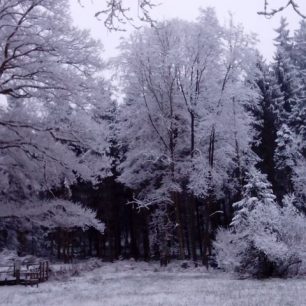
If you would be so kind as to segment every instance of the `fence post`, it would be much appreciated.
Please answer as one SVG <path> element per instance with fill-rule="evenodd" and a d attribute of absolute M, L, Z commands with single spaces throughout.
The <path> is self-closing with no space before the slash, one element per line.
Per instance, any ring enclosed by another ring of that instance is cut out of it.
<path fill-rule="evenodd" d="M 39 281 L 43 280 L 42 279 L 42 262 L 40 262 L 39 265 Z"/>
<path fill-rule="evenodd" d="M 16 283 L 19 283 L 20 281 L 20 273 L 21 265 L 21 261 L 17 259 L 16 261 L 15 259 L 14 266 L 14 275 L 16 278 Z"/>
<path fill-rule="evenodd" d="M 46 280 L 48 280 L 49 272 L 49 263 L 47 260 L 46 265 L 46 272 L 47 276 L 46 274 Z"/>

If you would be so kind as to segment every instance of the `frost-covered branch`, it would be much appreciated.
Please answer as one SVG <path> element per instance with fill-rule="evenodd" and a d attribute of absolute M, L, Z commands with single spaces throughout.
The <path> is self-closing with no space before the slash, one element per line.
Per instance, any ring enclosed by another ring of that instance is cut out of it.
<path fill-rule="evenodd" d="M 103 8 L 95 13 L 95 17 L 103 20 L 105 27 L 111 31 L 125 31 L 124 27 L 127 23 L 131 25 L 136 28 L 139 28 L 136 24 L 136 19 L 142 22 L 148 23 L 152 26 L 155 22 L 151 15 L 151 11 L 157 4 L 154 3 L 154 0 L 134 0 L 133 3 L 137 11 L 137 17 L 135 18 L 132 13 L 133 5 L 129 2 L 125 0 L 107 0 Z M 78 0 L 81 5 L 85 0 Z"/>
<path fill-rule="evenodd" d="M 104 157 L 108 146 L 106 142 L 107 124 L 105 120 L 95 120 L 104 116 L 105 106 L 110 101 L 109 86 L 100 76 L 104 66 L 101 57 L 100 43 L 92 39 L 87 32 L 76 29 L 71 23 L 68 0 L 12 0 L 10 1 L 0 1 L 0 95 L 5 97 L 7 108 L 0 110 L 0 171 L 3 178 L 0 182 L 4 197 L 16 196 L 13 189 L 23 181 L 24 189 L 41 190 L 47 185 L 55 187 L 67 176 L 72 183 L 77 176 L 91 180 L 99 175 L 103 176 L 101 169 L 108 169 L 108 158 Z M 20 195 L 25 196 L 21 191 Z"/>
<path fill-rule="evenodd" d="M 268 0 L 265 0 L 264 3 L 264 10 L 262 11 L 256 12 L 260 15 L 262 15 L 268 17 L 272 17 L 277 14 L 281 12 L 290 7 L 295 11 L 295 13 L 304 19 L 306 19 L 306 14 L 304 13 L 300 10 L 300 6 L 298 5 L 297 1 L 293 0 L 289 0 L 285 5 L 277 7 L 278 8 L 271 8 L 270 9 Z"/>
<path fill-rule="evenodd" d="M 81 204 L 59 199 L 55 199 L 50 201 L 43 201 L 36 199 L 31 200 L 21 204 L 11 202 L 3 203 L 0 212 L 0 220 L 6 219 L 18 218 L 21 222 L 30 223 L 37 226 L 43 226 L 49 230 L 53 230 L 57 228 L 71 229 L 76 228 L 81 228 L 86 230 L 92 227 L 102 233 L 104 232 L 105 226 L 104 224 L 96 218 L 96 212 L 81 205 Z"/>

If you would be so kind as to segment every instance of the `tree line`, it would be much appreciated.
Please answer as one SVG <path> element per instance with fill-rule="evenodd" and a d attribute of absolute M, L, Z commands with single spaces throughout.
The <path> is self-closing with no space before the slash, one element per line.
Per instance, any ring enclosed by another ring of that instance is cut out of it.
<path fill-rule="evenodd" d="M 272 63 L 266 63 L 256 48 L 256 38 L 245 33 L 242 27 L 231 20 L 222 27 L 212 8 L 201 10 L 197 21 L 170 20 L 136 31 L 120 45 L 120 55 L 109 64 L 119 77 L 123 103 L 116 102 L 112 94 L 120 90 L 102 76 L 107 64 L 103 62 L 99 43 L 71 25 L 67 0 L 15 0 L 0 5 L 1 58 L 0 63 L 0 93 L 7 98 L 0 110 L 0 162 L 1 180 L 0 247 L 17 249 L 20 254 L 29 252 L 41 256 L 53 256 L 66 259 L 71 256 L 98 256 L 108 260 L 132 257 L 136 259 L 159 259 L 163 265 L 173 258 L 189 259 L 198 264 L 218 266 L 226 270 L 260 276 L 300 274 L 305 270 L 305 242 L 306 150 L 305 145 L 306 91 L 306 21 L 291 36 L 284 18 L 276 32 L 276 52 Z"/>

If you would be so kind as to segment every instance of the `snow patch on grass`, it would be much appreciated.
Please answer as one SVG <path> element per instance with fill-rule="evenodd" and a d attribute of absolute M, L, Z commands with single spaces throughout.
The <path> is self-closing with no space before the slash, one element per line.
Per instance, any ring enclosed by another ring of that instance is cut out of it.
<path fill-rule="evenodd" d="M 53 279 L 36 287 L 13 286 L 9 287 L 0 287 L 0 306 L 31 306 L 35 305 L 54 306 L 62 305 L 67 306 L 149 306 L 166 305 L 181 306 L 186 305 L 195 306 L 212 305 L 216 306 L 223 305 L 237 306 L 252 305 L 270 306 L 277 305 L 305 305 L 306 297 L 306 279 L 296 279 L 286 280 L 274 279 L 262 281 L 252 280 L 237 280 L 231 275 L 216 271 L 208 271 L 203 267 L 183 269 L 180 262 L 174 262 L 165 268 L 160 268 L 158 263 L 150 263 L 130 261 L 121 261 L 114 263 L 103 263 L 96 260 L 78 264 L 80 271 L 78 275 L 59 280 Z M 59 264 L 55 269 L 61 269 Z M 100 266 L 92 269 L 94 265 Z"/>

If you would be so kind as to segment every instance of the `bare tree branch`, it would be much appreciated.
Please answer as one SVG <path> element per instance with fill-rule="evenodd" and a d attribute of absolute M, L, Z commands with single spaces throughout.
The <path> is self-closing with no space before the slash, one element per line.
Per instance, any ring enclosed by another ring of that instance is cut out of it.
<path fill-rule="evenodd" d="M 279 8 L 274 8 L 270 9 L 268 0 L 265 0 L 264 3 L 264 10 L 262 11 L 257 12 L 258 15 L 263 15 L 269 18 L 273 17 L 275 15 L 283 11 L 289 7 L 291 7 L 298 15 L 304 19 L 306 19 L 306 14 L 305 14 L 301 11 L 299 6 L 296 1 L 297 0 L 290 0 L 283 6 L 277 7 Z"/>
<path fill-rule="evenodd" d="M 105 6 L 104 4 L 104 9 L 100 10 L 95 13 L 95 17 L 99 18 L 103 16 L 104 25 L 108 30 L 113 31 L 126 31 L 122 26 L 128 23 L 134 27 L 139 29 L 135 22 L 135 18 L 132 16 L 130 2 L 129 5 L 125 5 L 125 0 L 107 0 Z M 150 12 L 157 4 L 153 3 L 153 0 L 135 0 L 134 2 L 138 1 L 137 6 L 137 19 L 142 22 L 149 23 L 152 27 L 155 23 L 155 20 L 152 19 Z M 83 0 L 77 0 L 82 5 Z"/>

